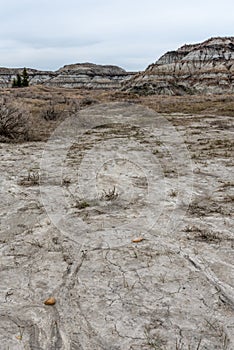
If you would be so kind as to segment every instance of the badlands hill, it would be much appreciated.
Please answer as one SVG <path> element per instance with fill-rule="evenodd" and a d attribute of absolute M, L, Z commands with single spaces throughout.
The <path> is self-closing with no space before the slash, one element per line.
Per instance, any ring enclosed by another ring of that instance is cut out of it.
<path fill-rule="evenodd" d="M 127 72 L 123 69 L 117 66 L 107 65 L 98 65 L 90 63 L 78 63 L 74 64 L 66 65 L 56 71 L 42 71 L 28 68 L 27 71 L 29 75 L 30 85 L 43 84 L 50 86 L 57 87 L 80 88 L 105 89 L 113 89 L 120 88 L 120 84 L 125 80 L 130 78 L 134 73 Z M 6 68 L 0 68 L 0 87 L 7 87 L 11 86 L 13 80 L 17 73 L 22 74 L 23 68 L 16 69 Z"/>
<path fill-rule="evenodd" d="M 98 65 L 90 63 L 80 63 L 76 64 L 66 65 L 55 72 L 55 76 L 44 83 L 50 86 L 80 88 L 104 89 L 115 88 L 119 88 L 121 82 L 131 77 L 133 73 L 128 73 L 123 69 L 117 66 L 107 65 Z"/>
<path fill-rule="evenodd" d="M 161 57 L 155 64 L 151 64 L 144 72 L 140 72 L 124 85 L 124 89 L 142 94 L 159 94 L 174 95 L 214 93 L 232 93 L 234 90 L 234 37 L 215 37 L 198 44 L 188 45 L 184 45 L 177 50 L 168 52 Z"/>
<path fill-rule="evenodd" d="M 55 71 L 41 71 L 28 68 L 30 85 L 42 84 L 55 87 L 99 89 L 110 89 L 114 90 L 119 89 L 144 95 L 148 95 L 152 94 L 163 95 L 210 94 L 233 93 L 234 89 L 234 37 L 217 37 L 206 40 L 202 43 L 181 46 L 178 50 L 168 52 L 161 57 L 156 63 L 150 65 L 145 71 L 136 73 L 126 71 L 118 66 L 106 65 L 99 65 L 91 63 L 79 63 L 67 65 Z M 0 68 L 0 87 L 10 87 L 14 78 L 17 73 L 21 73 L 23 69 Z"/>

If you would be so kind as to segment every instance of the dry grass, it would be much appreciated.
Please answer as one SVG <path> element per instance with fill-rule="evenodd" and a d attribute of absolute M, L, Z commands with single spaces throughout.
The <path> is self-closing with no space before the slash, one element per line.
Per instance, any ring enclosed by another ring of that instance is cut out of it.
<path fill-rule="evenodd" d="M 137 94 L 118 91 L 94 90 L 48 87 L 41 85 L 27 87 L 26 88 L 18 89 L 5 88 L 0 90 L 0 97 L 6 97 L 26 110 L 32 116 L 32 123 L 31 127 L 34 135 L 33 140 L 45 140 L 56 127 L 60 121 L 73 113 L 77 113 L 79 109 L 86 108 L 92 104 L 112 102 L 114 101 L 118 102 L 122 101 L 138 103 L 144 106 L 149 107 L 159 113 L 183 113 L 195 115 L 219 115 L 234 116 L 234 95 L 207 95 L 167 96 L 158 95 L 144 96 L 138 96 Z"/>
<path fill-rule="evenodd" d="M 222 115 L 229 116 L 234 116 L 234 95 L 187 95 L 185 96 L 147 96 L 141 98 L 141 103 L 151 108 L 160 113 L 176 113 L 199 114 Z"/>

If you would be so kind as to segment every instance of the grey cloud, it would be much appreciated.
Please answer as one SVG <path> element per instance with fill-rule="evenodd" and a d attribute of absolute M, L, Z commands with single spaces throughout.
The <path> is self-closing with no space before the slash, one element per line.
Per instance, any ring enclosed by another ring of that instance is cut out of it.
<path fill-rule="evenodd" d="M 97 63 L 116 64 L 131 70 L 143 69 L 155 60 L 166 51 L 175 49 L 179 46 L 186 43 L 197 42 L 204 40 L 211 36 L 232 36 L 234 4 L 231 0 L 216 1 L 206 0 L 208 1 L 197 0 L 193 3 L 183 0 L 174 1 L 170 0 L 159 1 L 155 0 L 120 0 L 116 1 L 102 0 L 69 0 L 65 2 L 61 0 L 38 0 L 33 2 L 29 0 L 9 0 L 1 6 L 0 21 L 0 66 L 32 66 L 36 68 L 55 69 L 62 65 L 76 62 L 89 61 Z"/>

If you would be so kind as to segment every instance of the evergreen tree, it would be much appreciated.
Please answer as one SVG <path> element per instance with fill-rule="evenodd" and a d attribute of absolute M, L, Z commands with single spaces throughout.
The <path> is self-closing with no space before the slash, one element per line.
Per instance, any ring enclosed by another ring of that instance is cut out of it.
<path fill-rule="evenodd" d="M 23 86 L 22 85 L 22 80 L 20 74 L 17 74 L 16 82 L 16 86 L 19 87 Z"/>
<path fill-rule="evenodd" d="M 26 68 L 24 68 L 21 76 L 19 73 L 16 76 L 16 78 L 14 78 L 12 83 L 12 87 L 25 87 L 29 86 L 29 76 L 27 72 Z"/>
<path fill-rule="evenodd" d="M 14 78 L 12 84 L 13 89 L 14 88 L 17 87 L 17 82 L 16 78 Z"/>
<path fill-rule="evenodd" d="M 23 69 L 22 78 L 22 84 L 21 86 L 25 87 L 29 86 L 29 78 L 26 68 Z"/>

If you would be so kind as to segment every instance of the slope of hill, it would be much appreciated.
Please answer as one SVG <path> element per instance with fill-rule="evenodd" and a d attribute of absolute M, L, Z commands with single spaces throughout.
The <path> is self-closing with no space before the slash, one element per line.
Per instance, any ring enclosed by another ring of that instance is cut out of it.
<path fill-rule="evenodd" d="M 155 64 L 151 64 L 144 72 L 140 72 L 124 85 L 124 89 L 142 94 L 154 94 L 181 95 L 189 93 L 232 93 L 234 90 L 234 37 L 225 37 L 223 38 L 218 37 L 207 40 L 201 43 L 190 45 L 185 45 L 175 51 L 166 52 Z"/>

